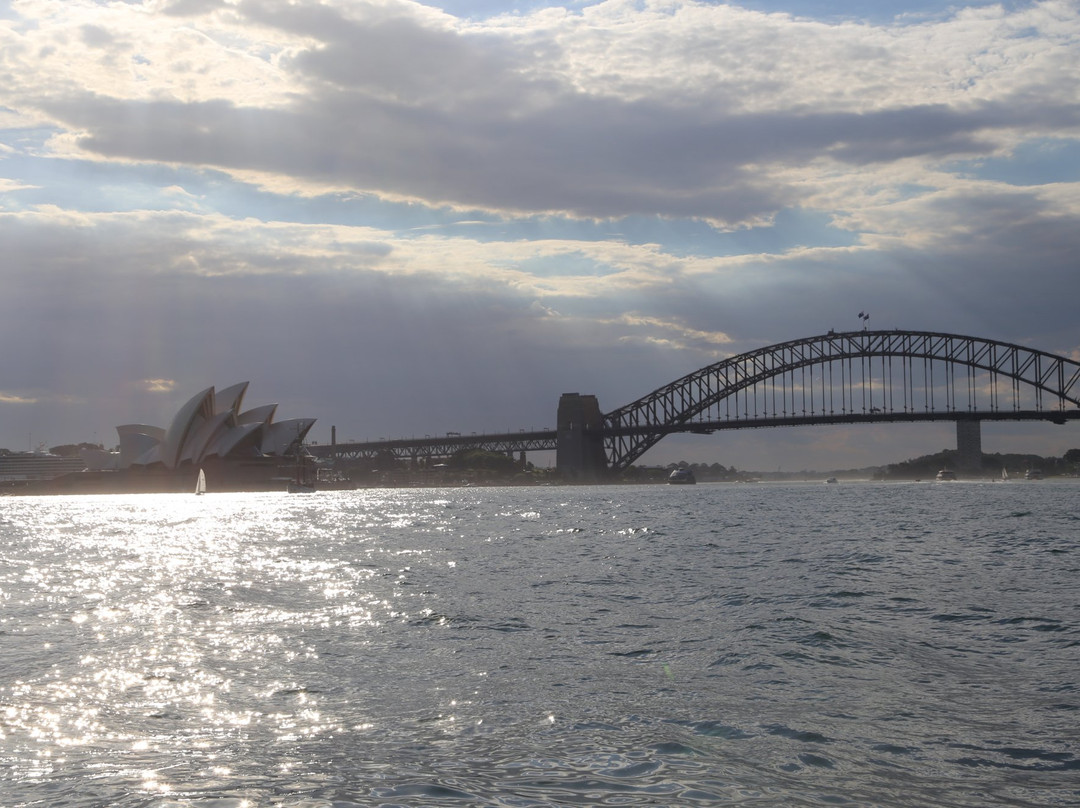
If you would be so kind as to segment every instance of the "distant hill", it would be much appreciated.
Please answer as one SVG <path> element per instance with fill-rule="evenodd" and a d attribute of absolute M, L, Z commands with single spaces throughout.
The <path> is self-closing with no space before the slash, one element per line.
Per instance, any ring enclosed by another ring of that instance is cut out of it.
<path fill-rule="evenodd" d="M 987 454 L 983 453 L 980 469 L 966 470 L 967 476 L 999 477 L 1004 468 L 1010 476 L 1021 477 L 1028 469 L 1039 469 L 1047 476 L 1074 475 L 1078 470 L 1077 464 L 1062 457 L 1044 457 L 1033 454 Z M 938 453 L 888 465 L 881 469 L 874 479 L 924 479 L 932 477 L 942 468 L 951 468 L 961 473 L 965 471 L 958 465 L 958 452 L 954 450 L 944 450 Z"/>
<path fill-rule="evenodd" d="M 933 479 L 941 468 L 950 468 L 959 472 L 961 476 L 995 478 L 1000 477 L 1003 468 L 1013 477 L 1022 477 L 1028 469 L 1039 469 L 1046 476 L 1071 476 L 1080 474 L 1080 449 L 1070 449 L 1061 457 L 1045 457 L 1034 454 L 983 454 L 981 466 L 974 470 L 965 470 L 958 464 L 958 452 L 954 449 L 947 449 L 936 453 L 882 466 L 850 469 L 755 472 L 741 471 L 718 464 L 673 463 L 665 467 L 633 469 L 623 477 L 640 481 L 666 479 L 666 475 L 673 469 L 679 467 L 691 469 L 699 481 L 744 481 L 753 479 L 779 481 L 836 477 L 842 479 L 906 480 Z"/>

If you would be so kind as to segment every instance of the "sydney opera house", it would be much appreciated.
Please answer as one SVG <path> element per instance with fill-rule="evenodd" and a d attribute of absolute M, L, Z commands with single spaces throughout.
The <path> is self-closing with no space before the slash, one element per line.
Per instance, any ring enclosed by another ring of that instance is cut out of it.
<path fill-rule="evenodd" d="M 289 483 L 310 475 L 310 459 L 302 451 L 302 442 L 316 419 L 303 418 L 275 421 L 276 403 L 244 409 L 243 401 L 249 382 L 243 382 L 219 391 L 210 386 L 193 397 L 178 410 L 167 428 L 138 424 L 118 425 L 119 452 L 84 452 L 87 470 L 58 477 L 40 485 L 43 493 L 96 493 L 193 491 L 201 469 L 208 491 L 240 491 L 285 490 Z"/>

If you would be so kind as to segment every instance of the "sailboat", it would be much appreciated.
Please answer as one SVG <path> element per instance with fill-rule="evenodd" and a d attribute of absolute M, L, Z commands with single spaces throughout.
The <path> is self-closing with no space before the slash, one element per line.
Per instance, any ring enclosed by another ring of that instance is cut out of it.
<path fill-rule="evenodd" d="M 1001 482 L 1006 482 L 1010 479 L 1006 468 L 1004 466 L 1001 473 Z"/>
<path fill-rule="evenodd" d="M 194 493 L 197 495 L 203 495 L 206 491 L 206 480 L 204 470 L 200 467 L 198 474 Z"/>

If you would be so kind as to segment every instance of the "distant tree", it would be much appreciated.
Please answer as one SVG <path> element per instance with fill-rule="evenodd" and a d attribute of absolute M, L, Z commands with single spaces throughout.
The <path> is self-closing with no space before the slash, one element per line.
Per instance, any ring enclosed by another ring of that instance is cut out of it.
<path fill-rule="evenodd" d="M 480 450 L 462 450 L 453 455 L 449 465 L 456 468 L 483 470 L 504 474 L 512 474 L 519 470 L 517 463 L 514 459 L 503 453 Z"/>
<path fill-rule="evenodd" d="M 52 447 L 48 449 L 49 453 L 57 456 L 66 457 L 71 457 L 78 456 L 81 449 L 103 449 L 103 445 L 83 442 L 78 444 L 69 444 Z"/>
<path fill-rule="evenodd" d="M 1080 463 L 1080 448 L 1074 448 L 1068 450 L 1064 453 L 1063 458 L 1066 462 L 1074 464 Z"/>

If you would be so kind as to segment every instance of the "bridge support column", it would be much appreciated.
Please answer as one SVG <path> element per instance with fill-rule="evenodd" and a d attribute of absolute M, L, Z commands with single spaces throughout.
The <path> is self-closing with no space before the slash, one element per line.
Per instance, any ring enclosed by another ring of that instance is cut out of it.
<path fill-rule="evenodd" d="M 957 447 L 957 465 L 960 470 L 971 472 L 980 471 L 982 464 L 981 421 L 977 419 L 961 419 L 956 421 Z"/>
<path fill-rule="evenodd" d="M 556 465 L 559 473 L 567 482 L 596 482 L 603 478 L 607 471 L 607 462 L 600 433 L 603 419 L 596 396 L 565 393 L 560 397 L 557 419 L 557 440 Z"/>

